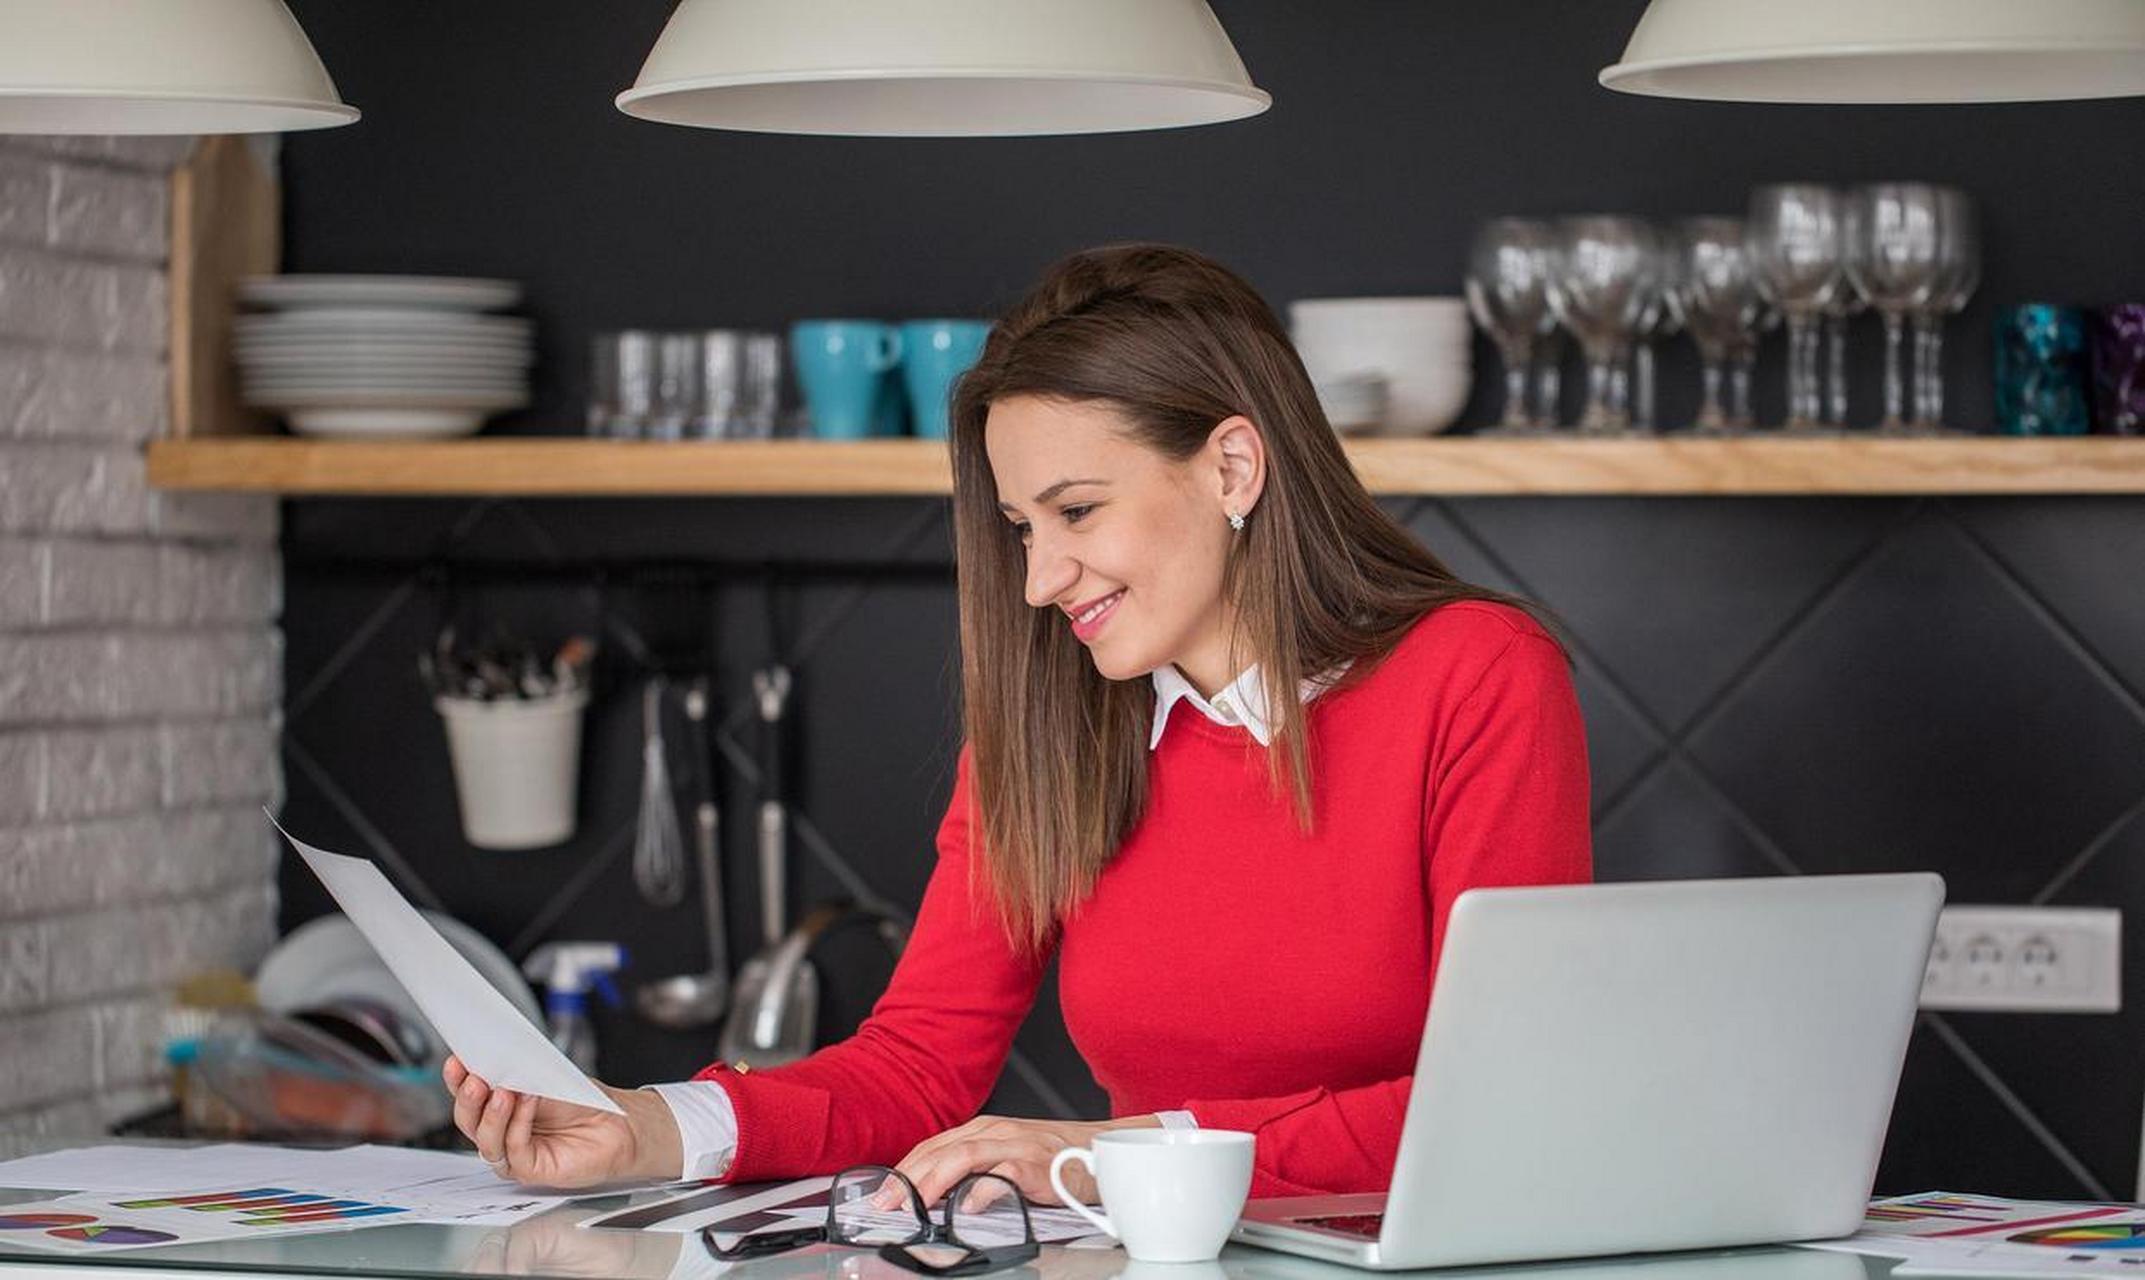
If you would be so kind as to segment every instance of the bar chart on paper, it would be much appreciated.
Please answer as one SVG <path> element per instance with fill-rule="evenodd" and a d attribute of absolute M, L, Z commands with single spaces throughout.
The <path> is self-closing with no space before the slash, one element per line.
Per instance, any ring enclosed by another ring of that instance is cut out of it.
<path fill-rule="evenodd" d="M 193 1212 L 228 1213 L 231 1221 L 253 1226 L 350 1220 L 409 1212 L 400 1207 L 273 1188 L 266 1188 L 114 1202 L 119 1208 L 133 1210 L 178 1208 Z"/>
<path fill-rule="evenodd" d="M 367 1226 L 413 1216 L 411 1208 L 325 1192 L 310 1192 L 275 1186 L 238 1187 L 233 1189 L 135 1195 L 120 1199 L 88 1192 L 41 1203 L 9 1205 L 0 1216 L 0 1240 L 49 1250 L 93 1252 Z"/>

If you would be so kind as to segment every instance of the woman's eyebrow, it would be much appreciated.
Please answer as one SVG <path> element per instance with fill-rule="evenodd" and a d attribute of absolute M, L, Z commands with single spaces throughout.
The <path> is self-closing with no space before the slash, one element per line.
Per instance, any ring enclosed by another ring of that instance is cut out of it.
<path fill-rule="evenodd" d="M 1034 501 L 1038 504 L 1047 503 L 1068 488 L 1079 485 L 1090 485 L 1107 486 L 1109 481 L 1097 478 L 1070 478 L 1059 480 L 1046 488 L 1035 496 Z M 1002 501 L 998 505 L 1002 511 L 1018 511 L 1011 502 Z"/>

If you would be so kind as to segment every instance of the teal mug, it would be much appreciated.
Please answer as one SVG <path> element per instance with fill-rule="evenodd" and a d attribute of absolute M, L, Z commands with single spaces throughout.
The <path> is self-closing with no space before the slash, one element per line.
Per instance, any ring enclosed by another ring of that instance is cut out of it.
<path fill-rule="evenodd" d="M 790 334 L 793 361 L 811 420 L 810 434 L 826 439 L 860 439 L 883 430 L 885 394 L 890 372 L 901 362 L 902 336 L 891 326 L 876 321 L 827 319 L 793 323 Z"/>
<path fill-rule="evenodd" d="M 950 393 L 956 380 L 978 361 L 991 327 L 986 321 L 952 319 L 911 320 L 901 325 L 902 377 L 906 387 L 916 436 L 944 440 L 949 434 Z"/>

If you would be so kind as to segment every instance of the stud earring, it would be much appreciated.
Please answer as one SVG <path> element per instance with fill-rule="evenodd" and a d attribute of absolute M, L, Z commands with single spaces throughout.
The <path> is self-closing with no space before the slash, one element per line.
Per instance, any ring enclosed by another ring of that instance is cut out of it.
<path fill-rule="evenodd" d="M 1244 515 L 1237 511 L 1231 509 L 1227 514 L 1227 519 L 1232 531 L 1240 532 L 1244 529 L 1246 521 Z"/>

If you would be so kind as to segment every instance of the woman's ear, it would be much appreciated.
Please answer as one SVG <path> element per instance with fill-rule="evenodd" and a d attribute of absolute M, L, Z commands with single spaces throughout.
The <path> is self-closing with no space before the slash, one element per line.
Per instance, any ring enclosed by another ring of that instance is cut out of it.
<path fill-rule="evenodd" d="M 1266 456 L 1263 438 L 1255 424 L 1245 415 L 1234 415 L 1217 424 L 1210 433 L 1208 448 L 1214 456 L 1218 481 L 1218 495 L 1224 517 L 1232 513 L 1248 517 L 1256 505 L 1263 490 Z"/>

